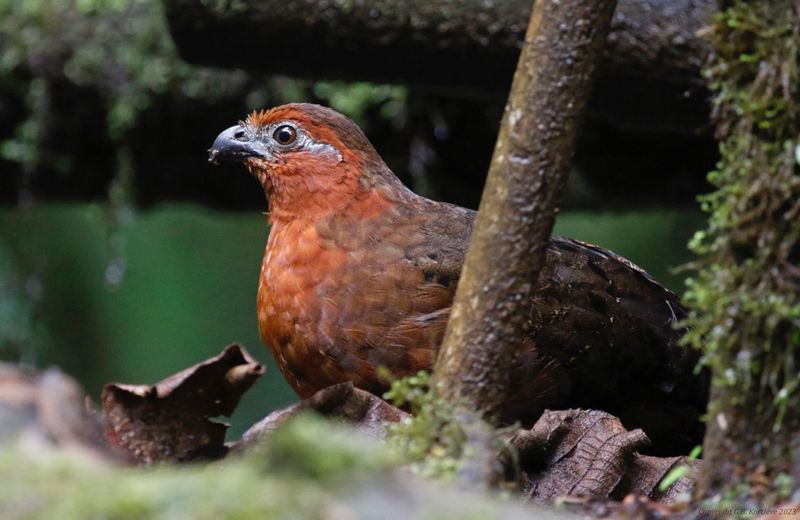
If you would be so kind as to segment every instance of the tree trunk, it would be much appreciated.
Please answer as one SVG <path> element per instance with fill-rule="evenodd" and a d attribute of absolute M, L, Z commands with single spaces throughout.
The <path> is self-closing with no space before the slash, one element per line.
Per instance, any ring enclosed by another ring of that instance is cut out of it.
<path fill-rule="evenodd" d="M 233 2 L 198 2 L 194 0 L 164 0 L 171 33 L 183 57 L 192 63 L 317 79 L 361 80 L 444 88 L 462 95 L 486 92 L 504 97 L 522 46 L 524 33 L 533 0 L 508 0 L 488 2 L 481 0 L 366 0 L 338 1 L 312 0 L 288 2 L 277 0 L 240 0 Z M 714 0 L 622 0 L 613 22 L 603 68 L 589 112 L 595 119 L 616 122 L 620 127 L 694 135 L 706 128 L 708 119 L 707 96 L 699 72 L 709 48 L 696 33 L 706 25 L 714 8 Z"/>
<path fill-rule="evenodd" d="M 705 449 L 705 471 L 697 492 L 717 508 L 763 506 L 783 501 L 800 488 L 800 269 L 800 85 L 800 2 L 789 0 L 762 0 L 747 2 L 724 1 L 712 31 L 713 58 L 706 71 L 715 96 L 715 115 L 722 158 L 717 170 L 709 176 L 719 190 L 703 199 L 703 204 L 711 213 L 709 229 L 696 235 L 693 245 L 702 267 L 691 284 L 686 301 L 693 309 L 691 320 L 694 325 L 686 340 L 705 350 L 705 360 L 714 373 Z"/>
<path fill-rule="evenodd" d="M 535 5 L 507 104 L 444 341 L 436 363 L 435 372 L 442 396 L 454 403 L 465 401 L 491 418 L 507 394 L 510 374 L 516 351 L 526 335 L 527 312 L 535 281 L 543 264 L 562 190 L 569 170 L 579 124 L 587 102 L 597 66 L 603 51 L 616 0 L 541 0 Z"/>

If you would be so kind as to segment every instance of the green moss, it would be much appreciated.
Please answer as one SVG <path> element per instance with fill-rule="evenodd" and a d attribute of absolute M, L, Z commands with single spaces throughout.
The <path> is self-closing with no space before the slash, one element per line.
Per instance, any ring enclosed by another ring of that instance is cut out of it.
<path fill-rule="evenodd" d="M 468 456 L 464 449 L 466 442 L 466 434 L 460 424 L 455 420 L 453 407 L 442 401 L 436 394 L 431 385 L 431 375 L 421 370 L 418 374 L 394 381 L 391 388 L 383 397 L 398 406 L 406 406 L 412 411 L 412 417 L 403 422 L 388 427 L 391 442 L 409 462 L 413 471 L 424 476 L 444 481 L 452 480 L 464 463 L 464 459 Z"/>
<path fill-rule="evenodd" d="M 296 417 L 284 427 L 280 428 L 272 434 L 267 442 L 258 453 L 263 459 L 263 467 L 270 472 L 283 474 L 330 483 L 336 483 L 344 473 L 351 478 L 356 475 L 374 475 L 400 464 L 401 459 L 384 445 L 355 434 L 351 429 L 333 424 L 315 415 L 308 414 Z"/>
<path fill-rule="evenodd" d="M 278 430 L 262 448 L 211 465 L 163 466 L 151 469 L 123 468 L 101 464 L 73 453 L 44 451 L 35 454 L 7 447 L 0 452 L 0 478 L 5 483 L 0 489 L 0 510 L 4 519 L 11 520 L 20 518 L 103 519 L 189 518 L 193 519 L 320 518 L 338 501 L 337 495 L 373 479 L 387 470 L 394 459 L 386 448 L 318 417 L 298 417 Z"/>
<path fill-rule="evenodd" d="M 795 157 L 800 135 L 800 78 L 798 71 L 800 28 L 790 0 L 750 2 L 732 2 L 715 18 L 711 40 L 714 52 L 704 73 L 714 93 L 714 116 L 718 126 L 721 160 L 708 179 L 718 190 L 700 198 L 702 208 L 710 213 L 708 229 L 697 233 L 689 245 L 698 255 L 696 276 L 689 280 L 686 301 L 692 310 L 689 321 L 692 327 L 684 339 L 688 344 L 704 349 L 704 363 L 712 368 L 714 391 L 710 411 L 713 416 L 725 412 L 743 445 L 766 433 L 796 429 L 800 424 L 800 377 L 795 362 L 800 352 L 800 295 L 797 272 L 800 252 L 800 171 Z M 780 466 L 781 453 L 762 453 L 760 457 L 751 456 L 754 465 L 762 457 L 771 471 Z M 774 442 L 772 449 L 778 449 L 782 442 Z"/>
<path fill-rule="evenodd" d="M 428 373 L 423 371 L 415 375 L 394 381 L 391 388 L 383 397 L 399 406 L 404 406 L 411 410 L 412 417 L 403 422 L 388 426 L 390 443 L 405 459 L 414 473 L 442 482 L 449 482 L 463 475 L 459 480 L 466 485 L 484 487 L 493 476 L 485 475 L 474 471 L 475 467 L 480 467 L 487 457 L 494 457 L 498 452 L 510 449 L 502 439 L 504 430 L 496 430 L 474 413 L 442 399 L 435 390 L 433 377 Z"/>

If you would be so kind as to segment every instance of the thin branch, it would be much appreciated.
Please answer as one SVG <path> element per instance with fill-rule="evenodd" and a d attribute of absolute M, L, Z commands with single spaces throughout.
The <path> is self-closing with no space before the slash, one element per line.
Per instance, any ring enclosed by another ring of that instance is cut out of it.
<path fill-rule="evenodd" d="M 490 417 L 507 396 L 510 374 L 516 351 L 526 335 L 527 310 L 539 271 L 543 264 L 561 193 L 569 171 L 578 129 L 604 47 L 616 0 L 541 0 L 535 4 L 506 108 L 444 342 L 438 357 L 435 371 L 443 396 L 452 401 L 465 401 Z"/>

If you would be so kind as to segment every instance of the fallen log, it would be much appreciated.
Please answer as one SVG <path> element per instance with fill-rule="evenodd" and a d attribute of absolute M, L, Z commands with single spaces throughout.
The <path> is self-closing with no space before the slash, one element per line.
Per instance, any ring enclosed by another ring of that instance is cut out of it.
<path fill-rule="evenodd" d="M 289 2 L 274 0 L 240 0 L 225 2 L 197 2 L 190 0 L 163 0 L 172 36 L 184 58 L 194 63 L 316 79 L 329 78 L 409 84 L 444 89 L 466 95 L 506 96 L 522 43 L 532 0 L 466 0 L 458 2 L 447 0 L 305 0 Z M 621 127 L 686 135 L 702 131 L 708 123 L 707 94 L 698 72 L 709 50 L 698 32 L 707 24 L 714 9 L 714 0 L 621 0 L 614 18 L 605 61 L 590 109 L 590 118 L 616 122 Z"/>

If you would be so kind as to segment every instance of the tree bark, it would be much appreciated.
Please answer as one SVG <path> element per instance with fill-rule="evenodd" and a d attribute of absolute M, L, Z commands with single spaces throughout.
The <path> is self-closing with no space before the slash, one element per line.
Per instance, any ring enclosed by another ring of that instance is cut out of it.
<path fill-rule="evenodd" d="M 722 159 L 710 177 L 719 190 L 703 199 L 704 206 L 712 212 L 708 230 L 697 234 L 692 244 L 702 268 L 691 283 L 686 302 L 693 308 L 688 341 L 705 350 L 705 359 L 713 374 L 706 439 L 704 473 L 697 489 L 707 508 L 722 510 L 729 507 L 754 508 L 797 499 L 800 484 L 800 248 L 800 4 L 795 0 L 763 0 L 747 2 L 724 1 L 711 35 L 714 53 L 706 72 L 715 95 L 715 115 Z"/>
<path fill-rule="evenodd" d="M 343 1 L 311 0 L 287 2 L 276 0 L 240 0 L 233 2 L 198 2 L 194 0 L 163 0 L 172 34 L 183 57 L 194 63 L 316 79 L 326 78 L 407 84 L 443 88 L 464 94 L 484 92 L 505 96 L 521 47 L 533 0 L 510 0 L 487 2 L 480 0 L 361 0 Z M 614 18 L 604 63 L 590 108 L 592 117 L 644 131 L 674 132 L 690 136 L 708 127 L 707 95 L 699 71 L 708 51 L 706 43 L 695 34 L 707 24 L 714 9 L 714 0 L 622 0 Z"/>
<path fill-rule="evenodd" d="M 578 129 L 607 36 L 616 0 L 541 0 L 535 5 L 507 104 L 444 341 L 434 371 L 442 396 L 452 402 L 465 402 L 491 419 L 507 395 L 516 350 L 525 338 L 530 298 L 544 260 L 561 193 L 569 171 Z"/>

